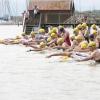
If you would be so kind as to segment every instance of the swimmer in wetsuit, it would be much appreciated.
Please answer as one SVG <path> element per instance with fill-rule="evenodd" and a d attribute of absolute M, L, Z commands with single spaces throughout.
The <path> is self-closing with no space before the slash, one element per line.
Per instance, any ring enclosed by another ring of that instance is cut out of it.
<path fill-rule="evenodd" d="M 100 49 L 96 49 L 96 43 L 94 42 L 90 42 L 88 48 L 89 46 L 89 49 L 91 52 L 90 56 L 87 57 L 83 59 L 79 60 L 76 61 L 83 61 L 94 60 L 95 62 L 99 62 L 100 64 Z"/>

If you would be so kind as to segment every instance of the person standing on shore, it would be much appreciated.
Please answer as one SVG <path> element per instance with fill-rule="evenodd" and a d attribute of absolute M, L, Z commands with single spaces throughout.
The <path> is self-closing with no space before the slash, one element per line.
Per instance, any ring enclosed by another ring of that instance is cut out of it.
<path fill-rule="evenodd" d="M 33 10 L 34 12 L 34 17 L 36 17 L 36 16 L 39 12 L 39 10 L 37 6 L 38 5 L 35 5 Z"/>

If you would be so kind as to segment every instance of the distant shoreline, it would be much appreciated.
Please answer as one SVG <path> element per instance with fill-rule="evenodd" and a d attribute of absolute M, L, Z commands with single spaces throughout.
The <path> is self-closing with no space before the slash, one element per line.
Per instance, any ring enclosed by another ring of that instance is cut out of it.
<path fill-rule="evenodd" d="M 10 24 L 8 23 L 9 24 L 5 23 L 0 23 L 0 25 L 18 25 L 18 24 Z M 20 27 L 20 25 L 21 25 L 23 24 L 19 24 Z"/>

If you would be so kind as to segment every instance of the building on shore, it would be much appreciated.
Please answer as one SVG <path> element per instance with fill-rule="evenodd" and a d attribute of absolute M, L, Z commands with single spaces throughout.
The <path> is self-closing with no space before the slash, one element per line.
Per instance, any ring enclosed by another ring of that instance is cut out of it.
<path fill-rule="evenodd" d="M 64 24 L 65 21 L 72 16 L 75 10 L 74 4 L 73 0 L 32 0 L 29 2 L 28 9 L 28 14 L 26 15 L 29 15 L 25 18 L 24 16 L 24 31 L 27 31 L 27 26 L 30 26 L 31 27 L 29 33 L 32 29 L 32 27 L 36 26 L 41 27 L 49 25 L 59 25 Z M 34 10 L 35 8 L 33 7 L 37 7 L 38 11 L 38 13 L 36 14 L 34 14 Z"/>

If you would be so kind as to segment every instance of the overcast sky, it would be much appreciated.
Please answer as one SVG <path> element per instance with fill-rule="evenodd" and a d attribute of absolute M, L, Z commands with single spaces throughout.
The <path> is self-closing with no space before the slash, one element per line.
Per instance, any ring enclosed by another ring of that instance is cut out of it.
<path fill-rule="evenodd" d="M 100 10 L 100 0 L 74 0 L 74 3 L 75 3 L 75 8 L 76 8 L 76 10 L 78 10 L 78 11 L 85 11 L 85 10 L 96 10 L 97 9 L 97 10 Z M 26 9 L 26 0 L 8 0 L 10 4 L 10 7 L 11 7 L 11 12 L 13 15 L 21 15 L 22 12 Z M 0 13 L 3 12 L 1 8 Z M 5 0 L 0 0 L 0 3 L 1 1 L 5 1 Z M 4 7 L 3 7 L 4 8 Z M 3 9 L 4 10 L 4 9 Z"/>
<path fill-rule="evenodd" d="M 75 4 L 76 10 L 82 11 L 89 10 L 100 10 L 100 0 L 74 0 Z"/>

